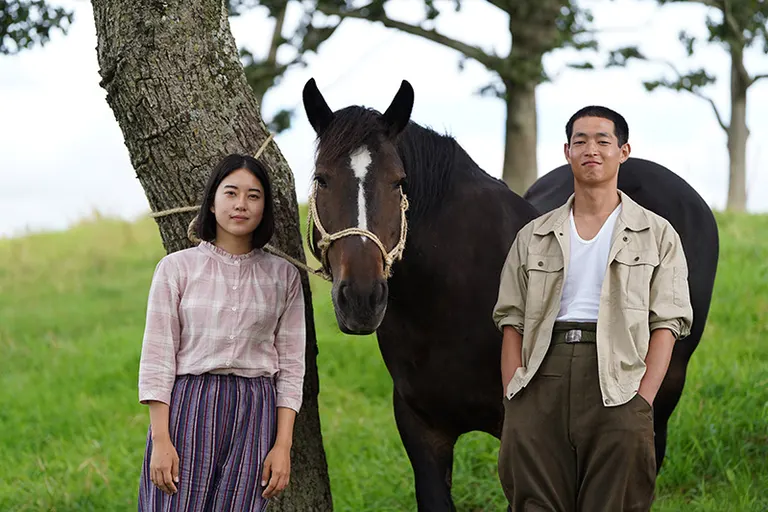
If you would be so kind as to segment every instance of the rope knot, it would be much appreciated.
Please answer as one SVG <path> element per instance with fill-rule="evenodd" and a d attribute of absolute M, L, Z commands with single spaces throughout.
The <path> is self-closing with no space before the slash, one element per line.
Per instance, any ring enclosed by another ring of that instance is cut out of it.
<path fill-rule="evenodd" d="M 330 246 L 332 242 L 331 236 L 327 234 L 326 234 L 322 236 L 322 238 L 317 243 L 318 248 L 322 251 L 323 251 L 330 247 Z"/>

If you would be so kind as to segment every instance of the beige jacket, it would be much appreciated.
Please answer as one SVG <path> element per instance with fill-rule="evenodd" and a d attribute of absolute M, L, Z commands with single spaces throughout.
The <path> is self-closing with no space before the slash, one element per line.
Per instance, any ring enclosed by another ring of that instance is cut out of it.
<path fill-rule="evenodd" d="M 689 293 L 687 264 L 679 236 L 667 220 L 640 206 L 621 191 L 622 208 L 613 231 L 607 271 L 602 285 L 597 324 L 597 349 L 600 386 L 605 406 L 614 406 L 626 403 L 636 394 L 646 369 L 645 363 L 651 331 L 666 327 L 679 339 L 689 335 L 693 316 Z M 570 228 L 567 221 L 574 198 L 573 194 L 564 206 L 535 219 L 521 229 L 511 247 L 502 271 L 498 300 L 493 312 L 493 319 L 499 330 L 508 324 L 522 334 L 522 364 L 506 387 L 506 395 L 509 400 L 532 380 L 547 352 L 560 305 L 570 253 Z"/>

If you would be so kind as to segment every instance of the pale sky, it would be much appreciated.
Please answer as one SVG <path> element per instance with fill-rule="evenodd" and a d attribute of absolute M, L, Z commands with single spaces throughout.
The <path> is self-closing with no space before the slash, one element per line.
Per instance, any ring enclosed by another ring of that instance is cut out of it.
<path fill-rule="evenodd" d="M 0 57 L 0 203 L 0 238 L 32 231 L 63 229 L 94 212 L 131 219 L 148 212 L 148 204 L 133 170 L 120 131 L 99 84 L 95 31 L 90 3 L 82 0 L 60 3 L 75 9 L 75 21 L 67 37 L 55 33 L 50 44 L 17 55 Z M 502 101 L 473 94 L 491 78 L 482 66 L 470 61 L 463 72 L 458 71 L 458 53 L 421 39 L 358 20 L 347 20 L 317 54 L 309 57 L 309 67 L 290 70 L 278 88 L 267 94 L 262 108 L 267 116 L 285 106 L 301 106 L 301 88 L 313 76 L 333 110 L 357 103 L 383 110 L 387 107 L 403 78 L 412 82 L 416 96 L 412 118 L 419 123 L 453 135 L 479 165 L 492 175 L 500 177 L 503 158 L 504 108 Z M 571 51 L 557 51 L 545 57 L 545 68 L 557 77 L 537 89 L 539 175 L 563 164 L 564 124 L 573 112 L 587 104 L 602 104 L 620 111 L 628 120 L 633 156 L 652 159 L 672 169 L 691 184 L 713 208 L 723 209 L 727 194 L 728 161 L 725 136 L 708 103 L 689 94 L 668 91 L 646 92 L 641 79 L 652 79 L 666 71 L 659 65 L 635 64 L 625 69 L 598 72 L 570 70 L 563 65 L 578 58 Z M 706 91 L 729 119 L 729 62 L 724 50 L 711 46 L 697 54 L 695 62 L 687 60 L 676 35 L 683 25 L 695 33 L 704 34 L 707 9 L 696 5 L 656 6 L 654 2 L 632 0 L 590 1 L 605 49 L 635 43 L 648 55 L 673 61 L 683 70 L 702 62 L 721 82 Z M 749 89 L 748 122 L 751 132 L 747 151 L 749 211 L 768 212 L 768 82 L 767 78 Z M 505 15 L 482 0 L 465 0 L 461 14 L 449 13 L 439 19 L 438 30 L 463 41 L 504 52 L 510 44 Z M 291 130 L 275 138 L 295 174 L 298 198 L 305 201 L 312 171 L 315 137 L 300 107 Z M 272 27 L 264 8 L 230 21 L 237 41 L 259 55 L 265 54 Z M 389 15 L 412 22 L 420 13 L 417 1 L 397 0 Z M 754 74 L 768 72 L 768 58 L 755 49 L 747 54 L 747 68 Z"/>

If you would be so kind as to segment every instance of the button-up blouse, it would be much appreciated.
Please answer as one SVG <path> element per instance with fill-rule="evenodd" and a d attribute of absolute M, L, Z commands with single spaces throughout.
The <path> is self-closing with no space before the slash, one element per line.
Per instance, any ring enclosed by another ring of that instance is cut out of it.
<path fill-rule="evenodd" d="M 298 412 L 302 401 L 302 388 L 305 369 L 305 313 L 301 281 L 297 269 L 285 260 L 258 249 L 244 255 L 233 255 L 203 240 L 198 246 L 166 255 L 157 265 L 150 288 L 145 331 L 139 369 L 139 401 L 158 401 L 169 404 L 174 383 L 177 375 L 210 373 L 229 374 L 246 377 L 275 376 L 277 407 L 288 407 Z"/>

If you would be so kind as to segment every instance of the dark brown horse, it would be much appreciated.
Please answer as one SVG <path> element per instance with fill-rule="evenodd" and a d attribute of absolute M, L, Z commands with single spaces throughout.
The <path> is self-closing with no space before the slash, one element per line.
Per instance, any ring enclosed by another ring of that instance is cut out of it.
<path fill-rule="evenodd" d="M 381 353 L 393 380 L 396 425 L 413 468 L 419 510 L 455 511 L 450 495 L 454 443 L 462 433 L 478 430 L 500 437 L 503 415 L 500 358 L 501 335 L 491 321 L 503 262 L 518 230 L 540 213 L 532 205 L 478 167 L 455 140 L 409 122 L 414 90 L 404 82 L 385 114 L 354 105 L 333 113 L 311 79 L 304 88 L 304 105 L 310 122 L 318 135 L 315 182 L 311 205 L 323 229 L 314 228 L 313 250 L 333 279 L 332 296 L 340 330 L 350 334 L 366 334 L 376 331 Z M 669 219 L 681 235 L 691 270 L 689 279 L 695 316 L 694 333 L 682 344 L 677 344 L 668 375 L 657 397 L 656 443 L 660 466 L 666 441 L 666 423 L 682 391 L 687 362 L 700 338 L 708 311 L 717 260 L 717 230 L 710 210 L 694 190 L 667 169 L 632 161 L 619 172 L 619 187 L 644 206 Z M 540 179 L 527 195 L 542 213 L 564 203 L 573 180 L 560 168 Z M 397 246 L 405 227 L 401 214 L 405 193 L 409 202 L 405 249 L 399 262 Z M 658 183 L 661 200 L 645 200 L 650 185 Z M 391 277 L 387 270 L 393 260 Z"/>
<path fill-rule="evenodd" d="M 503 419 L 503 393 L 500 370 L 501 335 L 490 318 L 497 296 L 500 272 L 509 248 L 518 230 L 537 215 L 533 207 L 500 181 L 483 172 L 455 140 L 409 122 L 414 92 L 406 81 L 384 114 L 355 105 L 332 113 L 312 79 L 304 88 L 304 103 L 308 118 L 318 135 L 316 163 L 316 209 L 325 232 L 332 233 L 356 226 L 374 233 L 388 252 L 397 245 L 401 230 L 401 186 L 408 198 L 408 231 L 403 258 L 393 264 L 392 277 L 386 278 L 382 250 L 368 237 L 353 235 L 335 241 L 327 248 L 327 263 L 333 278 L 332 296 L 340 329 L 345 333 L 364 334 L 376 331 L 380 350 L 393 380 L 393 402 L 397 427 L 413 468 L 419 510 L 442 511 L 454 510 L 450 493 L 454 445 L 460 434 L 479 430 L 499 437 Z M 314 229 L 315 241 L 321 238 L 320 230 Z M 321 250 L 314 244 L 315 254 L 322 259 Z"/>

